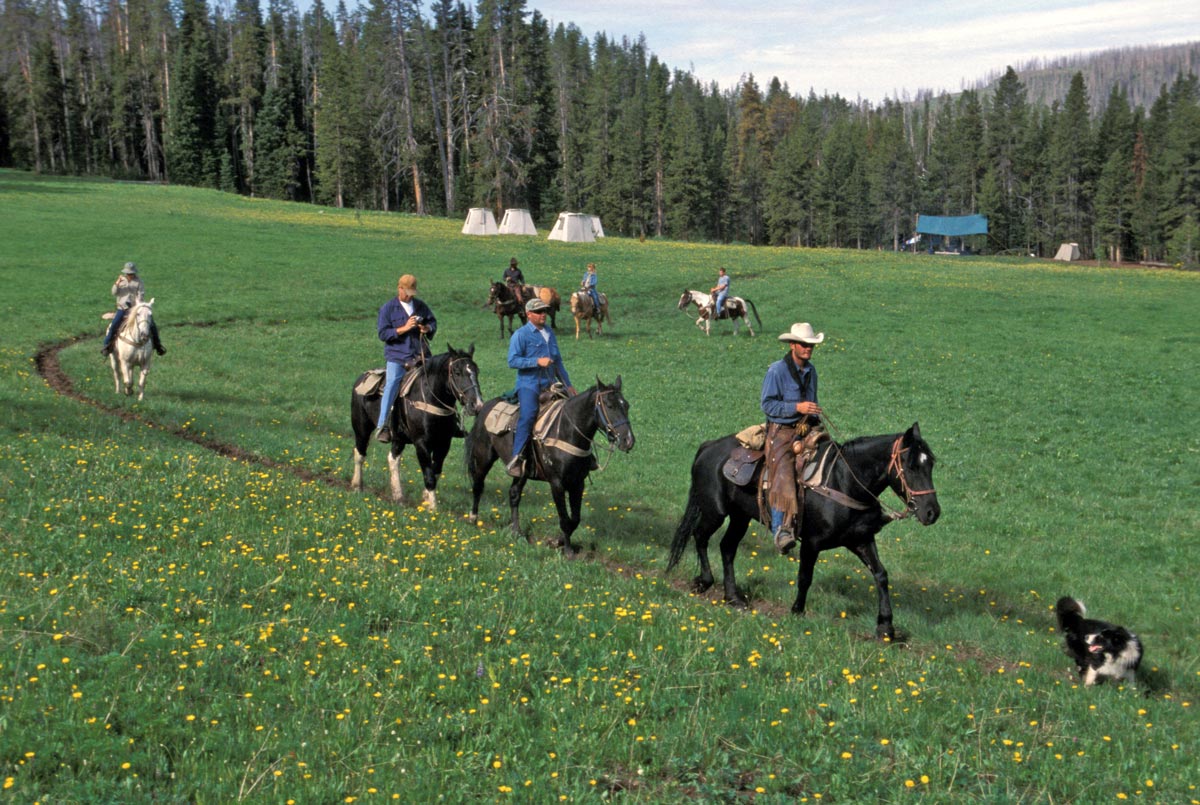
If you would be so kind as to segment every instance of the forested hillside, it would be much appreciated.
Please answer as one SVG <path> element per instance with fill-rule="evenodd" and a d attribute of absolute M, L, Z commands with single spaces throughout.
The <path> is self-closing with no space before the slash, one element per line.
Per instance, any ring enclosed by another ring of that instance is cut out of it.
<path fill-rule="evenodd" d="M 529 207 L 542 224 L 563 208 L 598 214 L 612 234 L 813 246 L 893 249 L 912 231 L 916 214 L 986 213 L 992 230 L 982 248 L 1048 254 L 1062 241 L 1078 241 L 1085 254 L 1195 262 L 1200 236 L 1200 84 L 1184 72 L 1141 108 L 1118 81 L 1097 105 L 1081 72 L 1073 73 L 1061 104 L 1036 103 L 1021 75 L 1010 68 L 989 92 L 975 90 L 913 104 L 852 102 L 837 96 L 798 95 L 775 79 L 723 89 L 660 62 L 643 41 L 598 34 L 590 40 L 572 24 L 554 28 L 523 0 L 481 0 L 474 6 L 434 0 L 427 15 L 416 0 L 375 0 L 354 9 L 317 2 L 302 15 L 292 0 L 271 0 L 264 16 L 255 0 L 210 6 L 203 0 L 115 0 L 90 6 L 78 1 L 0 0 L 0 164 L 48 172 L 156 180 L 341 206 L 455 215 L 472 206 Z"/>

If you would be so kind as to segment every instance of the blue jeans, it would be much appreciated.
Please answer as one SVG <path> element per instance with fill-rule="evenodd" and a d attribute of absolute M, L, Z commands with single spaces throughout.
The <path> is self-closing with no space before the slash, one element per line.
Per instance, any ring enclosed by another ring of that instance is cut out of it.
<path fill-rule="evenodd" d="M 540 389 L 535 387 L 518 386 L 516 390 L 518 397 L 519 411 L 518 422 L 514 433 L 513 450 L 512 457 L 520 455 L 528 443 L 538 412 L 538 400 L 540 393 Z"/>
<path fill-rule="evenodd" d="M 388 422 L 388 415 L 397 395 L 401 381 L 406 373 L 404 365 L 399 362 L 388 361 L 386 365 L 386 378 L 377 427 L 382 429 Z"/>
<path fill-rule="evenodd" d="M 598 291 L 594 288 L 588 289 L 589 296 L 590 296 L 595 310 L 598 314 L 601 307 L 601 303 Z"/>
<path fill-rule="evenodd" d="M 115 336 L 119 330 L 128 311 L 128 308 L 121 307 L 117 308 L 106 332 L 103 343 L 104 348 L 110 347 Z"/>
<path fill-rule="evenodd" d="M 715 311 L 714 318 L 720 318 L 724 303 L 728 293 L 723 291 L 718 293 L 715 304 Z"/>

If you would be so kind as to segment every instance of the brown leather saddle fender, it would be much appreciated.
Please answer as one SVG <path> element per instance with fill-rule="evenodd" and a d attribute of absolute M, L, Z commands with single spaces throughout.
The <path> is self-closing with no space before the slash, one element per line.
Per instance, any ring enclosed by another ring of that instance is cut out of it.
<path fill-rule="evenodd" d="M 745 486 L 751 483 L 763 459 L 764 451 L 760 450 L 752 450 L 737 444 L 731 451 L 729 457 L 723 465 L 722 470 L 724 477 L 737 486 Z"/>

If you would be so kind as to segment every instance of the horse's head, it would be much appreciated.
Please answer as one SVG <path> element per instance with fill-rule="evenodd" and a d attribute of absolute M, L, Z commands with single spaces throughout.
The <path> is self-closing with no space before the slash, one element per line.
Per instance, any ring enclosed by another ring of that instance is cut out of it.
<path fill-rule="evenodd" d="M 692 301 L 692 292 L 688 290 L 685 290 L 680 297 L 678 304 L 678 310 L 684 311 Z"/>
<path fill-rule="evenodd" d="M 889 472 L 892 489 L 896 494 L 904 499 L 908 508 L 922 525 L 932 525 L 939 517 L 941 511 L 932 477 L 935 460 L 933 453 L 920 434 L 918 422 L 899 437 L 893 446 Z"/>
<path fill-rule="evenodd" d="M 628 416 L 629 405 L 621 392 L 622 381 L 619 374 L 613 385 L 607 386 L 597 377 L 595 400 L 598 425 L 603 429 L 608 440 L 624 453 L 630 451 L 634 447 L 635 437 Z"/>
<path fill-rule="evenodd" d="M 484 404 L 478 378 L 478 368 L 473 359 L 474 347 L 473 342 L 467 351 L 456 350 L 448 345 L 449 360 L 448 365 L 448 382 L 456 399 L 468 414 L 473 416 L 479 413 Z"/>
<path fill-rule="evenodd" d="M 490 306 L 495 304 L 501 301 L 505 286 L 502 282 L 493 281 L 491 282 L 486 304 Z"/>

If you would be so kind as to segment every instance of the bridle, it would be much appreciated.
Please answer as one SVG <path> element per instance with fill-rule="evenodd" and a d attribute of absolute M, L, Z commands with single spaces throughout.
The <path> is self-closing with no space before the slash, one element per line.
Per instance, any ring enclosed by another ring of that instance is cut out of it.
<path fill-rule="evenodd" d="M 449 359 L 447 363 L 447 383 L 454 397 L 465 409 L 467 405 L 467 395 L 470 390 L 470 386 L 462 387 L 456 377 L 456 365 L 471 362 L 471 357 L 455 357 Z M 458 415 L 453 402 L 448 406 L 434 394 L 431 393 L 432 402 L 404 398 L 407 403 L 417 409 L 429 414 L 437 416 L 447 416 Z"/>
<path fill-rule="evenodd" d="M 596 421 L 600 424 L 608 441 L 608 450 L 610 454 L 614 451 L 614 446 L 620 435 L 617 431 L 619 427 L 630 424 L 628 418 L 614 421 L 609 414 L 605 404 L 604 395 L 615 392 L 616 388 L 609 388 L 603 389 L 597 388 L 594 401 L 594 409 Z M 567 422 L 576 434 L 589 443 L 589 449 L 581 449 L 572 444 L 561 439 L 553 438 L 548 438 L 543 441 L 545 445 L 578 457 L 584 457 L 590 455 L 595 443 L 593 439 L 583 432 L 573 420 Z M 596 471 L 602 471 L 605 467 L 599 467 Z"/>
<path fill-rule="evenodd" d="M 896 439 L 891 448 L 891 455 L 887 470 L 888 475 L 893 473 L 899 483 L 904 494 L 906 510 L 902 516 L 907 516 L 915 507 L 915 498 L 924 495 L 935 494 L 936 490 L 932 488 L 919 490 L 914 490 L 908 482 L 904 467 L 903 456 L 911 450 L 911 448 L 901 446 L 903 435 Z"/>

